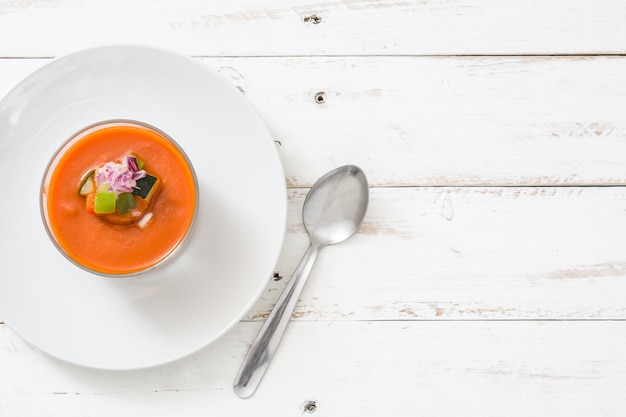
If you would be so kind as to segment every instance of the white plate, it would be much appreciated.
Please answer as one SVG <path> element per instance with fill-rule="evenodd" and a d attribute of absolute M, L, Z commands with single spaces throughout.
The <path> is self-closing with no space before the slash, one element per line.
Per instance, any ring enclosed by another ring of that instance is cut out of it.
<path fill-rule="evenodd" d="M 21 82 L 0 103 L 0 176 L 3 180 L 0 213 L 0 317 L 26 340 L 53 356 L 75 364 L 102 369 L 138 369 L 166 363 L 188 355 L 218 338 L 241 319 L 261 294 L 272 273 L 282 246 L 286 221 L 286 191 L 283 173 L 273 140 L 253 108 L 234 86 L 204 65 L 189 58 L 161 50 L 134 46 L 106 46 L 87 50 L 56 59 Z M 41 180 L 48 161 L 63 142 L 83 127 L 108 119 L 128 119 L 142 121 L 163 130 L 178 142 L 188 155 L 198 176 L 200 202 L 196 225 L 188 245 L 163 267 L 133 278 L 108 278 L 88 273 L 69 262 L 52 244 L 41 220 L 39 201 Z"/>

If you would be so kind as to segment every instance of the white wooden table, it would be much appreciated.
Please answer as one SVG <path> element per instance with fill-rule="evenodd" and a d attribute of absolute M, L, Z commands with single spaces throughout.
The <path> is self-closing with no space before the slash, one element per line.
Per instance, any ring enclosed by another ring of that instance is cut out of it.
<path fill-rule="evenodd" d="M 287 234 L 275 277 L 269 277 L 266 291 L 244 319 L 221 339 L 194 355 L 163 367 L 131 372 L 107 372 L 85 369 L 59 362 L 26 343 L 0 320 L 0 416 L 447 416 L 621 416 L 626 411 L 626 6 L 619 0 L 440 1 L 328 0 L 324 1 L 250 0 L 212 2 L 200 0 L 74 1 L 0 0 L 0 95 L 55 56 L 98 45 L 121 43 L 146 44 L 185 52 L 230 78 L 256 107 L 274 135 L 285 170 L 289 201 Z M 278 352 L 257 394 L 245 401 L 235 396 L 231 384 L 247 349 L 308 244 L 299 213 L 309 186 L 323 173 L 347 162 L 363 167 L 372 185 L 370 207 L 361 231 L 351 240 L 322 252 Z"/>

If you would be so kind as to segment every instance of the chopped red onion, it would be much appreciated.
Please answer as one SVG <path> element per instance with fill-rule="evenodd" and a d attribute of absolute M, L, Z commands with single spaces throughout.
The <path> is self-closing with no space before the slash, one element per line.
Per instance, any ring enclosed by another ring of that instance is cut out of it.
<path fill-rule="evenodd" d="M 103 185 L 108 185 L 107 189 L 119 195 L 124 192 L 132 192 L 136 185 L 136 180 L 146 177 L 146 172 L 138 169 L 136 157 L 132 156 L 128 156 L 123 158 L 121 162 L 108 162 L 103 166 L 96 170 L 94 178 L 98 189 Z"/>

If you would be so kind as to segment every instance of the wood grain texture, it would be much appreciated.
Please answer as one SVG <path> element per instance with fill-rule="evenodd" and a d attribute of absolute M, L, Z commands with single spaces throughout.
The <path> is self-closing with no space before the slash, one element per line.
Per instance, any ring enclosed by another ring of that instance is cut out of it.
<path fill-rule="evenodd" d="M 621 57 L 414 57 L 334 58 L 204 60 L 209 66 L 235 68 L 245 81 L 246 95 L 259 111 L 281 145 L 279 149 L 289 186 L 309 186 L 326 171 L 345 163 L 355 163 L 364 168 L 373 186 L 463 185 L 626 185 L 626 126 L 620 110 L 626 106 L 626 59 Z M 314 100 L 317 92 L 325 92 L 325 102 L 321 105 Z"/>
<path fill-rule="evenodd" d="M 372 186 L 511 185 L 626 185 L 626 123 L 622 109 L 626 107 L 626 57 L 314 57 L 310 58 L 207 58 L 201 60 L 238 86 L 258 111 L 275 137 L 289 187 L 309 186 L 326 171 L 345 163 L 356 163 L 365 170 Z M 0 60 L 0 94 L 5 94 L 21 79 L 49 60 L 6 60 Z M 325 92 L 325 102 L 321 105 L 314 100 L 317 92 Z"/>
<path fill-rule="evenodd" d="M 295 320 L 415 320 L 626 319 L 626 304 L 622 296 L 626 290 L 626 259 L 623 252 L 626 240 L 626 187 L 471 187 L 382 188 L 371 190 L 371 202 L 361 231 L 347 242 L 326 248 L 321 254 L 294 314 Z M 288 230 L 282 256 L 278 265 L 279 277 L 271 279 L 265 292 L 249 314 L 246 320 L 260 320 L 266 317 L 308 244 L 300 213 L 307 190 L 295 189 L 289 191 Z"/>
<path fill-rule="evenodd" d="M 177 363 L 143 371 L 123 372 L 103 372 L 74 367 L 51 359 L 25 344 L 7 328 L 0 326 L 0 364 L 7 378 L 0 378 L 0 414 L 7 416 L 48 416 L 55 417 L 128 415 L 163 416 L 204 416 L 218 410 L 222 416 L 308 415 L 302 407 L 311 400 L 316 404 L 315 416 L 359 415 L 430 416 L 522 416 L 535 415 L 602 416 L 620 415 L 626 405 L 622 390 L 626 380 L 626 322 L 340 322 L 319 320 L 314 322 L 294 322 L 288 329 L 280 349 L 256 395 L 248 400 L 241 400 L 232 393 L 231 383 L 250 341 L 258 330 L 261 323 L 241 323 L 216 343 Z"/>
<path fill-rule="evenodd" d="M 0 8 L 0 56 L 54 56 L 97 44 L 126 43 L 155 44 L 196 55 L 227 56 L 343 55 L 574 54 L 624 53 L 625 13 L 622 3 L 609 0 L 541 1 L 505 2 L 494 0 L 454 1 L 420 0 L 336 0 L 310 1 L 266 0 L 261 4 L 251 0 L 232 2 L 208 2 L 201 0 L 137 0 L 130 2 L 122 0 L 96 1 L 26 0 L 1 0 Z M 320 16 L 320 23 L 315 24 L 318 20 L 306 19 L 313 15 Z"/>
<path fill-rule="evenodd" d="M 75 367 L 48 357 L 12 331 L 0 318 L 0 417 L 201 416 L 544 416 L 622 416 L 626 407 L 626 301 L 626 119 L 626 6 L 618 0 L 531 0 L 520 2 L 489 0 L 250 0 L 224 1 L 186 0 L 84 0 L 0 0 L 0 97 L 53 57 L 101 44 L 142 44 L 171 49 L 193 57 L 231 81 L 259 112 L 274 137 L 284 167 L 288 191 L 288 223 L 283 252 L 263 294 L 244 319 L 222 338 L 187 358 L 155 368 L 129 372 L 106 372 Z M 257 394 L 243 401 L 232 392 L 232 382 L 248 348 L 309 243 L 301 221 L 302 204 L 311 184 L 326 171 L 348 162 L 361 165 L 372 184 L 370 206 L 362 228 L 351 240 L 323 250 L 295 311 L 282 344 Z"/>

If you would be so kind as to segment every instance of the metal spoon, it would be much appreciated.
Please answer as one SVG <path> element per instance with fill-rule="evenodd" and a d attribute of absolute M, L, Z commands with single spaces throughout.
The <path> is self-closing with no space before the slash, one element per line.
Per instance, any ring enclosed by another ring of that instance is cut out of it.
<path fill-rule="evenodd" d="M 303 221 L 310 238 L 310 245 L 252 345 L 239 371 L 234 383 L 234 391 L 240 398 L 247 398 L 254 393 L 267 369 L 277 348 L 316 258 L 322 247 L 344 241 L 357 231 L 366 213 L 369 197 L 367 180 L 362 170 L 355 166 L 347 165 L 338 168 L 324 175 L 313 185 L 305 200 L 303 210 Z"/>

